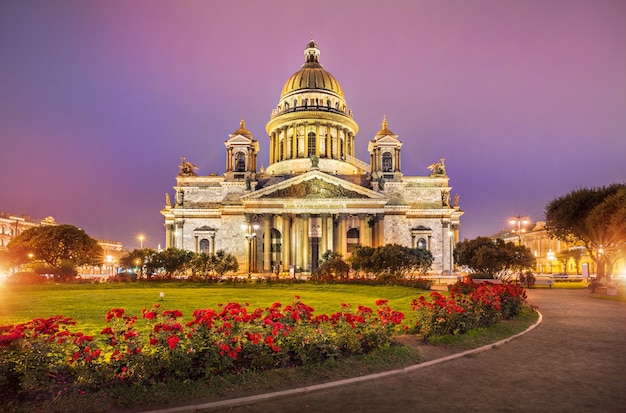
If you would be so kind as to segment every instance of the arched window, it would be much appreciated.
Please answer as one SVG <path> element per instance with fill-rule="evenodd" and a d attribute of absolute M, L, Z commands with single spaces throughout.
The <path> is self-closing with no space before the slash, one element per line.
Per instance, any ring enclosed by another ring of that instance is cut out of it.
<path fill-rule="evenodd" d="M 270 233 L 271 239 L 271 252 L 274 253 L 281 253 L 282 237 L 281 232 L 274 228 L 272 228 Z"/>
<path fill-rule="evenodd" d="M 310 157 L 316 154 L 316 136 L 314 132 L 310 132 L 309 134 L 308 132 L 308 152 L 307 156 Z"/>
<path fill-rule="evenodd" d="M 391 172 L 393 171 L 393 167 L 392 156 L 389 152 L 387 152 L 382 155 L 382 168 L 383 172 Z"/>
<path fill-rule="evenodd" d="M 423 238 L 419 238 L 417 242 L 417 248 L 420 249 L 426 249 L 427 247 L 427 243 L 425 239 Z"/>
<path fill-rule="evenodd" d="M 240 152 L 236 154 L 235 169 L 236 172 L 244 172 L 246 167 L 245 162 L 245 155 Z"/>
<path fill-rule="evenodd" d="M 355 228 L 351 228 L 347 233 L 347 253 L 351 253 L 355 246 L 360 243 L 359 230 L 360 229 Z"/>
<path fill-rule="evenodd" d="M 209 253 L 210 249 L 210 243 L 208 239 L 201 239 L 199 243 L 199 253 Z"/>

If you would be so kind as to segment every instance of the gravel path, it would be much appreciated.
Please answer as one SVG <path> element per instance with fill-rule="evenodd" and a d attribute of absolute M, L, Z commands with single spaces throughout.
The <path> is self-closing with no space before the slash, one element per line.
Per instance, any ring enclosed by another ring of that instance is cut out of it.
<path fill-rule="evenodd" d="M 626 412 L 626 304 L 593 298 L 587 290 L 536 289 L 529 291 L 529 303 L 536 305 L 543 316 L 543 323 L 528 333 L 492 350 L 430 366 L 412 373 L 393 376 L 372 381 L 225 409 L 229 412 L 377 412 L 568 412 L 594 412 L 611 413 Z"/>

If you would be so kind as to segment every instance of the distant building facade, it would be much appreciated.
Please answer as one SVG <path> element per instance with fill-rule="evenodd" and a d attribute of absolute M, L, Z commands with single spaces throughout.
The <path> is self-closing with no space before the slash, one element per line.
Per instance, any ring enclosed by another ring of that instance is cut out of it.
<path fill-rule="evenodd" d="M 42 226 L 54 226 L 58 224 L 53 217 L 48 217 L 41 220 L 31 218 L 31 215 L 16 215 L 0 211 L 0 249 L 4 249 L 12 239 L 19 235 L 24 231 L 31 228 Z M 103 250 L 103 266 L 94 268 L 82 268 L 82 272 L 91 273 L 99 271 L 101 269 L 114 272 L 118 265 L 119 259 L 125 252 L 122 242 L 95 239 Z"/>
<path fill-rule="evenodd" d="M 549 236 L 546 230 L 544 221 L 537 221 L 532 227 L 530 231 L 519 234 L 513 231 L 505 230 L 493 238 L 500 238 L 507 242 L 511 242 L 525 246 L 532 252 L 536 259 L 535 272 L 549 274 L 558 274 L 581 275 L 583 272 L 583 266 L 587 266 L 590 274 L 596 274 L 596 264 L 590 257 L 585 248 L 579 245 L 568 244 L 567 242 Z"/>
<path fill-rule="evenodd" d="M 334 251 L 347 258 L 356 244 L 375 247 L 391 243 L 430 250 L 434 257 L 433 273 L 452 272 L 452 249 L 458 240 L 461 211 L 457 196 L 452 197 L 444 159 L 432 164 L 425 176 L 405 176 L 402 171 L 403 142 L 390 130 L 384 116 L 381 129 L 368 142 L 369 164 L 355 157 L 358 128 L 339 83 L 319 62 L 320 50 L 312 40 L 304 50 L 304 65 L 286 81 L 266 126 L 269 166 L 259 168 L 257 159 L 261 146 L 242 121 L 237 129 L 225 140 L 226 152 L 224 174 L 200 176 L 192 163 L 182 158 L 172 198 L 168 192 L 162 213 L 166 230 L 165 246 L 197 252 L 215 253 L 218 249 L 234 254 L 244 268 L 254 272 L 276 272 L 294 269 L 306 272 L 316 270 L 325 251 Z"/>
<path fill-rule="evenodd" d="M 30 228 L 46 225 L 57 225 L 54 218 L 50 217 L 40 220 L 32 219 L 30 215 L 15 215 L 0 211 L 0 249 L 5 248 L 10 241 L 24 231 Z"/>

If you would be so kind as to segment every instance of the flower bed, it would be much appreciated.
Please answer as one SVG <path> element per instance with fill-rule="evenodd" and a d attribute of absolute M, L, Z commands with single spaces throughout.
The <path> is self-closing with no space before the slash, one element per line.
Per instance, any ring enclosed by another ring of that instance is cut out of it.
<path fill-rule="evenodd" d="M 484 283 L 478 284 L 471 281 L 465 282 L 458 282 L 451 287 L 449 295 L 444 295 L 438 292 L 432 292 L 428 301 L 423 295 L 412 301 L 412 307 L 417 315 L 417 320 L 414 330 L 426 339 L 432 336 L 438 336 L 452 334 L 460 334 L 475 328 L 488 326 L 502 319 L 512 318 L 519 314 L 526 301 L 526 293 L 522 286 L 513 283 L 503 284 Z"/>
<path fill-rule="evenodd" d="M 230 303 L 222 307 L 195 310 L 190 321 L 184 323 L 181 311 L 162 309 L 158 304 L 142 311 L 141 315 L 128 315 L 123 308 L 110 309 L 106 315 L 106 325 L 98 338 L 71 331 L 74 320 L 60 316 L 35 319 L 23 324 L 0 327 L 0 396 L 7 399 L 27 399 L 31 401 L 52 396 L 57 397 L 66 392 L 87 392 L 107 386 L 132 385 L 149 385 L 171 381 L 197 380 L 216 375 L 310 364 L 362 354 L 390 345 L 395 334 L 408 331 L 419 333 L 425 338 L 435 335 L 456 334 L 517 315 L 525 301 L 525 291 L 517 285 L 470 285 L 458 284 L 447 297 L 437 292 L 430 293 L 430 301 L 423 297 L 413 301 L 414 319 L 406 319 L 403 313 L 392 310 L 386 300 L 377 300 L 375 308 L 342 304 L 341 311 L 331 314 L 314 315 L 314 310 L 296 298 L 294 304 L 283 306 L 277 302 L 266 308 L 250 309 L 247 304 Z"/>
<path fill-rule="evenodd" d="M 389 344 L 404 315 L 391 309 L 385 300 L 378 300 L 376 310 L 361 305 L 354 311 L 345 303 L 341 312 L 314 316 L 312 308 L 298 301 L 286 307 L 277 302 L 264 310 L 259 308 L 249 311 L 247 304 L 230 303 L 217 309 L 204 309 L 194 311 L 192 320 L 186 323 L 181 322 L 183 314 L 177 310 L 161 310 L 158 304 L 149 310 L 144 309 L 141 316 L 127 314 L 120 308 L 110 310 L 106 315 L 107 326 L 102 331 L 99 339 L 70 330 L 76 323 L 71 319 L 60 316 L 44 319 L 36 319 L 23 324 L 0 327 L 0 394 L 4 397 L 19 395 L 37 396 L 42 392 L 57 392 L 59 388 L 86 391 L 106 384 L 125 383 L 151 384 L 171 380 L 193 380 L 217 374 L 232 373 L 248 369 L 265 369 L 314 363 L 331 358 L 340 358 L 369 351 Z M 139 321 L 147 323 L 150 333 L 142 334 L 136 325 Z"/>

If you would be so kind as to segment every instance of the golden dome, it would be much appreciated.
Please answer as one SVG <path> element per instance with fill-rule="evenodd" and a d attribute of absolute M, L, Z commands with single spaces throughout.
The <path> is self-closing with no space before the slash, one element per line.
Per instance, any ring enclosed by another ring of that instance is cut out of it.
<path fill-rule="evenodd" d="M 319 62 L 319 49 L 312 39 L 305 50 L 305 62 L 300 70 L 292 75 L 287 81 L 284 86 L 281 93 L 281 99 L 289 94 L 298 91 L 304 91 L 314 89 L 331 92 L 339 96 L 344 100 L 344 95 L 341 87 L 333 75 L 326 71 Z"/>
<path fill-rule="evenodd" d="M 235 131 L 234 134 L 235 135 L 241 135 L 251 137 L 252 135 L 250 131 L 245 128 L 245 122 L 243 118 L 240 122 L 240 128 Z"/>

